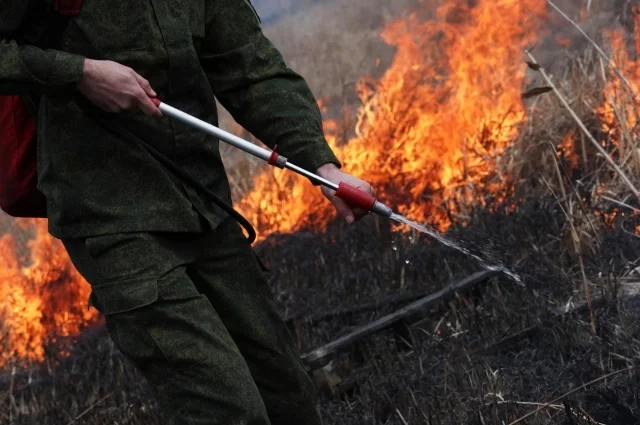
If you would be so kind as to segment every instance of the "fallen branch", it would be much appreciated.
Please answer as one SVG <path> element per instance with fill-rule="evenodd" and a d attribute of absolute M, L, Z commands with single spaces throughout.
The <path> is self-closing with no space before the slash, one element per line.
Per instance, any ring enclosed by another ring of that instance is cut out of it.
<path fill-rule="evenodd" d="M 609 163 L 630 189 L 635 196 L 640 199 L 640 194 L 633 184 L 623 171 L 618 166 L 610 156 L 591 134 L 582 121 L 571 107 L 566 99 L 559 91 L 551 79 L 532 54 L 527 49 L 526 53 L 532 62 L 529 66 L 539 72 L 543 77 L 546 82 L 553 90 L 556 95 L 574 119 L 578 125 L 599 152 Z"/>
<path fill-rule="evenodd" d="M 495 276 L 498 272 L 490 271 L 480 271 L 462 280 L 452 284 L 435 293 L 431 294 L 373 322 L 359 328 L 352 332 L 302 356 L 303 362 L 312 369 L 322 367 L 321 361 L 329 355 L 333 354 L 343 349 L 361 339 L 372 334 L 390 327 L 396 323 L 405 319 L 433 305 L 449 299 L 457 292 L 467 289 L 487 280 L 491 277 Z"/>

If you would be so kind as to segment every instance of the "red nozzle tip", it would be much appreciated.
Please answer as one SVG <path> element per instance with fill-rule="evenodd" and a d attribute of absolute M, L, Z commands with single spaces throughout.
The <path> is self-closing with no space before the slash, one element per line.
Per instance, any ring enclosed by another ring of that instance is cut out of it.
<path fill-rule="evenodd" d="M 353 208 L 360 208 L 370 212 L 376 203 L 376 198 L 368 193 L 341 181 L 335 195 L 343 200 Z"/>
<path fill-rule="evenodd" d="M 161 101 L 157 98 L 151 98 L 152 103 L 153 102 L 156 107 L 160 107 Z"/>

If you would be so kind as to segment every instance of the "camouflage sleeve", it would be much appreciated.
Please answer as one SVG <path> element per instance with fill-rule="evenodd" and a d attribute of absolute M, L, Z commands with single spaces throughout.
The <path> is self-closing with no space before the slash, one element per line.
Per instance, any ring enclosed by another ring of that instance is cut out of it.
<path fill-rule="evenodd" d="M 281 54 L 263 34 L 259 18 L 249 0 L 207 0 L 206 7 L 207 29 L 201 55 L 201 62 L 218 100 L 231 113 L 235 120 L 272 149 L 277 144 L 277 151 L 295 164 L 313 172 L 320 166 L 327 163 L 341 164 L 327 143 L 323 133 L 321 113 L 313 94 L 303 78 L 287 67 Z"/>
<path fill-rule="evenodd" d="M 0 94 L 19 94 L 27 92 L 41 92 L 79 82 L 82 75 L 84 61 L 83 57 L 59 51 L 40 49 L 34 46 L 26 45 L 19 45 L 16 41 L 11 39 L 11 35 L 21 24 L 27 8 L 28 2 L 24 0 L 0 0 Z"/>

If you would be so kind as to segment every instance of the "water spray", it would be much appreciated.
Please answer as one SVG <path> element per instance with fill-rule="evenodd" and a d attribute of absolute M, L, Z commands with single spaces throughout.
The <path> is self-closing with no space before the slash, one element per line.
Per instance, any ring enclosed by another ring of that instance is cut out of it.
<path fill-rule="evenodd" d="M 392 209 L 380 202 L 373 196 L 353 186 L 343 182 L 337 184 L 289 162 L 287 158 L 277 153 L 275 148 L 271 150 L 265 149 L 184 112 L 164 103 L 157 99 L 151 99 L 162 113 L 179 120 L 219 139 L 245 152 L 265 161 L 270 165 L 283 169 L 288 169 L 334 191 L 336 196 L 342 199 L 353 208 L 357 208 L 376 213 L 389 219 L 393 213 Z"/>

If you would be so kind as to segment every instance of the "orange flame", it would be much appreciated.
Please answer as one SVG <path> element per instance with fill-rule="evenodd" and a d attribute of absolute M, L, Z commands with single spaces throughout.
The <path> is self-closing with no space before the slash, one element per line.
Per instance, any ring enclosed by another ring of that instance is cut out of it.
<path fill-rule="evenodd" d="M 34 238 L 20 245 L 9 233 L 0 237 L 0 324 L 0 368 L 15 360 L 24 363 L 44 360 L 46 344 L 55 342 L 57 338 L 74 335 L 97 318 L 96 309 L 88 310 L 86 303 L 90 290 L 89 286 L 71 264 L 62 245 L 48 234 L 46 221 L 38 220 L 20 220 L 25 230 L 34 233 Z M 20 251 L 26 251 L 25 255 L 19 256 Z"/>
<path fill-rule="evenodd" d="M 545 3 L 535 0 L 500 2 L 480 0 L 472 7 L 449 1 L 438 9 L 436 20 L 424 22 L 415 14 L 406 19 L 390 23 L 382 33 L 384 40 L 397 48 L 393 63 L 377 84 L 366 79 L 359 81 L 358 90 L 362 103 L 355 137 L 339 147 L 330 121 L 326 123 L 329 143 L 344 164 L 344 170 L 371 182 L 383 200 L 413 219 L 426 221 L 444 231 L 458 215 L 464 215 L 464 208 L 473 204 L 485 205 L 489 199 L 503 199 L 512 189 L 505 174 L 495 172 L 500 157 L 516 138 L 519 126 L 526 120 L 520 94 L 525 75 L 523 48 L 538 39 L 540 27 L 547 15 Z M 308 181 L 287 171 L 273 171 L 257 176 L 253 190 L 237 206 L 256 226 L 262 236 L 274 232 L 292 232 L 304 227 L 322 229 L 333 216 L 328 204 Z"/>
<path fill-rule="evenodd" d="M 574 131 L 569 131 L 565 136 L 562 141 L 558 145 L 558 155 L 566 159 L 567 165 L 570 170 L 575 170 L 578 166 L 580 162 L 580 157 L 577 149 Z"/>
<path fill-rule="evenodd" d="M 637 103 L 620 78 L 614 76 L 607 80 L 602 106 L 595 111 L 602 123 L 602 129 L 607 136 L 607 140 L 614 145 L 620 158 L 624 158 L 627 154 L 626 137 L 637 137 L 632 130 L 638 125 L 637 112 Z M 625 39 L 624 30 L 613 30 L 604 32 L 611 44 L 612 50 L 612 62 L 624 75 L 635 93 L 639 93 L 640 83 L 640 61 L 631 60 Z M 634 45 L 636 55 L 640 55 L 640 7 L 634 7 Z M 628 130 L 624 133 L 623 126 Z"/>
<path fill-rule="evenodd" d="M 558 35 L 555 40 L 557 44 L 566 48 L 568 48 L 570 47 L 572 43 L 571 39 L 564 36 Z"/>
<path fill-rule="evenodd" d="M 624 82 L 616 75 L 611 72 L 611 78 L 607 79 L 603 92 L 602 104 L 593 111 L 599 118 L 601 129 L 604 134 L 601 144 L 618 162 L 627 163 L 630 157 L 635 159 L 636 169 L 640 172 L 640 152 L 632 146 L 637 146 L 637 127 L 640 123 L 637 113 L 637 101 Z M 624 30 L 620 29 L 605 31 L 605 38 L 609 41 L 612 53 L 610 62 L 626 77 L 632 91 L 637 94 L 640 86 L 640 61 L 632 59 L 628 47 L 634 48 L 636 57 L 640 54 L 640 7 L 635 6 L 633 10 L 634 25 L 633 46 L 628 45 Z M 561 153 L 569 162 L 571 167 L 575 169 L 580 160 L 575 144 L 574 132 L 569 132 L 558 146 Z M 598 210 L 594 211 L 595 217 L 601 217 L 606 226 L 613 228 L 620 217 L 640 215 L 637 211 L 622 211 L 616 207 L 608 211 Z M 607 183 L 602 183 L 596 188 L 595 195 L 603 195 L 606 191 Z M 633 226 L 636 233 L 640 235 L 640 226 Z"/>

